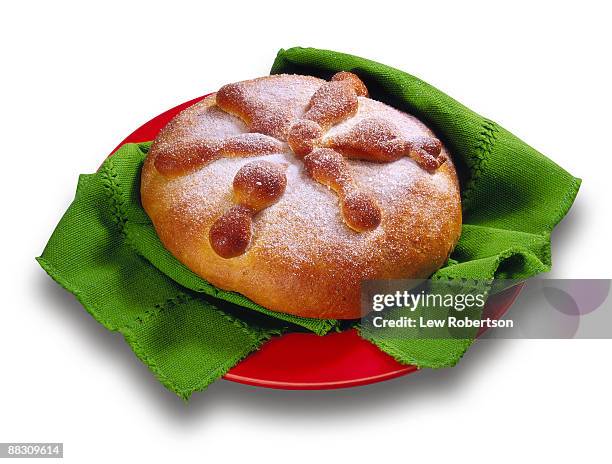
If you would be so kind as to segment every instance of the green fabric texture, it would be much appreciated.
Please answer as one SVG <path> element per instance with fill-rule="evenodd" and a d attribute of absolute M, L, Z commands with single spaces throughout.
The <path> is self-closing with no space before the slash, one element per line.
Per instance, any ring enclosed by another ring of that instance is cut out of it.
<path fill-rule="evenodd" d="M 51 277 L 75 295 L 92 316 L 107 328 L 122 333 L 137 355 L 167 388 L 187 399 L 193 391 L 204 388 L 272 336 L 287 331 L 308 330 L 320 335 L 347 326 L 336 321 L 303 318 L 272 312 L 241 295 L 216 288 L 196 275 L 180 263 L 162 246 L 139 200 L 140 169 L 151 143 L 125 144 L 94 174 L 80 176 L 76 196 L 54 232 L 38 261 Z M 324 50 L 294 48 L 280 51 L 271 73 L 299 73 L 328 78 L 339 70 L 353 71 L 363 79 L 373 97 L 417 116 L 430 126 L 449 148 L 461 177 L 464 220 L 462 236 L 449 262 L 433 276 L 439 279 L 523 279 L 550 269 L 550 232 L 568 211 L 580 185 L 579 180 L 493 122 L 478 115 L 438 90 L 408 74 L 381 64 L 349 55 Z M 455 365 L 473 340 L 415 340 L 385 339 L 363 334 L 366 338 L 401 362 L 426 367 L 442 367 Z"/>
<path fill-rule="evenodd" d="M 490 280 L 494 278 L 505 279 L 524 279 L 551 269 L 550 234 L 555 225 L 565 216 L 576 196 L 581 181 L 494 122 L 477 114 L 442 92 L 410 74 L 363 58 L 331 51 L 300 47 L 279 51 L 271 70 L 271 74 L 284 73 L 307 74 L 329 79 L 337 71 L 352 71 L 364 81 L 372 97 L 416 116 L 429 126 L 450 150 L 460 175 L 464 226 L 461 237 L 447 265 L 434 274 L 433 278 Z M 473 340 L 455 339 L 428 339 L 384 338 L 362 334 L 384 351 L 395 357 L 398 361 L 425 367 L 443 367 L 455 365 Z"/>
<path fill-rule="evenodd" d="M 248 324 L 172 280 L 135 253 L 121 227 L 120 211 L 141 214 L 138 205 L 118 205 L 112 200 L 112 184 L 104 174 L 111 161 L 107 161 L 98 174 L 80 176 L 75 199 L 59 223 L 38 261 L 51 277 L 69 291 L 73 293 L 96 320 L 109 329 L 121 332 L 141 360 L 146 363 L 163 384 L 183 398 L 187 398 L 193 391 L 202 389 L 222 375 L 240 360 L 261 345 L 263 341 L 280 332 L 281 328 L 268 324 Z M 124 149 L 133 151 L 136 145 Z"/>

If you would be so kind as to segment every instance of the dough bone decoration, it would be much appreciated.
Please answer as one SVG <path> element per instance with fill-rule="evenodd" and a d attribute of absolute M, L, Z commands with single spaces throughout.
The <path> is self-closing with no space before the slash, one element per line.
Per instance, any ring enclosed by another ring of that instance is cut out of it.
<path fill-rule="evenodd" d="M 315 91 L 302 118 L 295 118 L 289 109 L 281 105 L 258 99 L 256 93 L 249 92 L 248 81 L 225 85 L 215 95 L 218 108 L 241 119 L 251 132 L 224 138 L 202 138 L 188 141 L 172 150 L 162 150 L 155 159 L 155 167 L 161 175 L 172 177 L 185 175 L 223 157 L 251 157 L 280 153 L 285 141 L 296 157 L 302 159 L 305 170 L 312 179 L 328 187 L 338 195 L 343 221 L 350 228 L 358 232 L 374 230 L 379 226 L 382 216 L 380 208 L 374 199 L 361 190 L 353 178 L 345 157 L 380 163 L 394 162 L 403 156 L 408 156 L 424 169 L 432 173 L 447 160 L 441 152 L 441 142 L 433 137 L 420 137 L 409 140 L 399 137 L 400 132 L 391 121 L 379 118 L 368 118 L 361 121 L 346 133 L 324 139 L 325 133 L 333 126 L 353 117 L 359 109 L 359 96 L 368 97 L 368 91 L 364 83 L 352 72 L 339 72 Z M 283 164 L 264 161 L 256 161 L 245 165 L 236 174 L 233 182 L 234 206 L 223 213 L 210 228 L 209 239 L 213 250 L 222 258 L 233 258 L 246 252 L 252 240 L 252 220 L 254 215 L 278 201 L 284 193 L 287 181 Z"/>
<path fill-rule="evenodd" d="M 233 180 L 234 199 L 237 204 L 224 213 L 221 217 L 214 222 L 210 230 L 209 235 L 211 246 L 218 255 L 224 258 L 231 258 L 243 254 L 250 244 L 252 232 L 252 216 L 258 212 L 276 202 L 284 193 L 287 181 L 284 171 L 286 167 L 279 164 L 266 161 L 256 161 L 245 165 L 238 171 Z"/>

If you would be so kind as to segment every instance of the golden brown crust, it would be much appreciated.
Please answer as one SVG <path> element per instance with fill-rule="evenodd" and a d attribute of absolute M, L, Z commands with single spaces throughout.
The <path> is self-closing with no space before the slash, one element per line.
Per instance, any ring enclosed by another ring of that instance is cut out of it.
<path fill-rule="evenodd" d="M 350 171 L 350 167 L 340 153 L 328 148 L 316 148 L 303 158 L 304 167 L 306 171 L 313 179 L 335 191 L 340 198 L 341 212 L 344 221 L 351 229 L 360 232 L 376 229 L 381 221 L 381 211 L 377 204 L 367 193 L 361 192 L 355 183 Z"/>
<path fill-rule="evenodd" d="M 348 75 L 333 78 L 330 83 L 311 77 L 278 75 L 226 86 L 221 106 L 218 92 L 184 111 L 163 130 L 153 144 L 142 171 L 141 200 L 164 246 L 189 268 L 219 288 L 236 291 L 269 309 L 309 317 L 345 319 L 360 317 L 360 282 L 365 279 L 427 277 L 444 263 L 458 239 L 462 224 L 457 175 L 444 147 L 423 124 L 411 116 L 363 96 L 360 80 Z M 326 153 L 330 166 L 320 171 L 321 152 Z M 368 120 L 378 121 L 373 134 L 358 127 L 372 124 Z M 213 157 L 199 147 L 216 144 Z M 334 99 L 340 91 L 342 103 L 330 105 L 330 94 Z M 280 119 L 271 109 L 283 106 Z M 246 135 L 256 127 L 263 135 Z M 332 83 L 343 86 L 319 91 Z M 349 104 L 355 95 L 357 109 Z"/>
<path fill-rule="evenodd" d="M 312 151 L 320 142 L 323 135 L 323 129 L 318 123 L 303 118 L 292 125 L 289 132 L 287 141 L 294 154 L 299 157 L 303 157 Z"/>
<path fill-rule="evenodd" d="M 353 73 L 349 72 L 341 71 L 332 76 L 331 81 L 348 81 L 352 86 L 358 96 L 368 97 L 369 96 L 367 87 L 365 85 L 358 76 Z"/>
<path fill-rule="evenodd" d="M 347 80 L 341 80 L 327 82 L 320 86 L 311 98 L 308 110 L 304 116 L 304 119 L 312 121 L 318 124 L 325 130 L 337 123 L 342 121 L 355 114 L 358 108 L 358 96 L 351 82 Z"/>

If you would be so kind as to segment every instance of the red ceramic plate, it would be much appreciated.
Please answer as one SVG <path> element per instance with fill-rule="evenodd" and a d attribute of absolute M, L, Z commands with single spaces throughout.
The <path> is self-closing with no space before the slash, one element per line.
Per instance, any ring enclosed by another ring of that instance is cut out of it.
<path fill-rule="evenodd" d="M 273 339 L 264 344 L 260 350 L 250 355 L 227 373 L 224 378 L 231 381 L 258 386 L 283 389 L 333 389 L 370 384 L 401 376 L 419 370 L 416 366 L 400 364 L 391 357 L 360 337 L 354 329 L 339 333 L 331 333 L 325 336 L 303 333 L 291 333 Z M 153 140 L 161 129 L 178 113 L 204 97 L 200 97 L 177 106 L 155 117 L 137 129 L 119 144 L 141 142 Z M 521 290 L 521 286 L 516 286 L 490 298 L 485 309 L 491 318 L 502 316 L 511 305 Z"/>

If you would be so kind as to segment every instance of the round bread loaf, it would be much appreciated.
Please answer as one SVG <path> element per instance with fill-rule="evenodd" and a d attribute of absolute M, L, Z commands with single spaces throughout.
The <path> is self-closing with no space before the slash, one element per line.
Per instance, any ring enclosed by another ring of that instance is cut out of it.
<path fill-rule="evenodd" d="M 220 288 L 238 292 L 270 310 L 307 317 L 343 319 L 360 318 L 360 282 L 369 279 L 426 278 L 445 263 L 461 232 L 461 208 L 457 174 L 445 148 L 429 129 L 414 117 L 368 97 L 365 84 L 354 73 L 340 72 L 328 82 L 311 76 L 275 75 L 227 85 L 177 115 L 157 136 L 142 168 L 141 199 L 162 243 L 176 258 L 201 277 Z"/>

